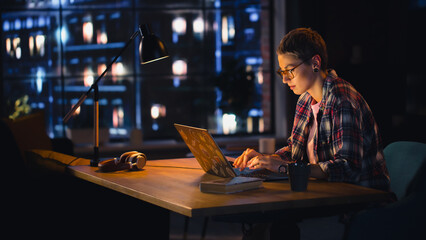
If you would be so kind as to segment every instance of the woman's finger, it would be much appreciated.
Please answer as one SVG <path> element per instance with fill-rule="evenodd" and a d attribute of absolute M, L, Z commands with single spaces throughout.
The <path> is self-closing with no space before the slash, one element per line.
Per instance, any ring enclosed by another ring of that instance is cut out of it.
<path fill-rule="evenodd" d="M 251 159 L 247 162 L 247 167 L 252 168 L 257 165 L 259 164 L 259 159 L 257 155 L 256 157 L 255 157 Z"/>
<path fill-rule="evenodd" d="M 239 167 L 243 158 L 244 158 L 245 154 L 246 154 L 247 150 L 243 152 L 242 155 L 239 156 L 239 157 L 235 159 L 233 166 L 235 167 Z"/>
<path fill-rule="evenodd" d="M 239 158 L 238 156 L 238 158 L 234 163 L 234 167 L 239 167 L 240 169 L 244 169 L 246 165 L 247 159 L 251 149 L 247 148 Z"/>

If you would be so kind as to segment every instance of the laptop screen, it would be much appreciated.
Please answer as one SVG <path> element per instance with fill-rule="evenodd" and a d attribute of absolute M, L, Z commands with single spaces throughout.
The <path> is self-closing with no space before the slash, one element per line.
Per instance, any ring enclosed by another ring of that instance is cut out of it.
<path fill-rule="evenodd" d="M 197 128 L 178 124 L 174 124 L 174 125 L 184 141 L 205 172 L 218 176 L 227 178 L 228 177 L 235 177 L 236 175 L 233 169 L 228 162 L 220 149 L 212 137 L 206 129 Z"/>

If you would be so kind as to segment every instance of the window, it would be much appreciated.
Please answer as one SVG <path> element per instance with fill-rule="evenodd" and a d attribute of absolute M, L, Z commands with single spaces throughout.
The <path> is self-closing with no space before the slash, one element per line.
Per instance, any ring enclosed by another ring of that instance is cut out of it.
<path fill-rule="evenodd" d="M 132 0 L 112 1 L 56 0 L 34 1 L 15 0 L 0 3 L 2 9 L 1 19 L 2 73 L 4 112 L 9 116 L 15 117 L 40 109 L 45 110 L 49 136 L 62 136 L 66 131 L 76 129 L 90 129 L 92 125 L 92 100 L 88 98 L 72 119 L 64 126 L 62 118 L 103 71 L 124 45 L 140 23 L 151 23 L 154 32 L 165 42 L 170 55 L 168 59 L 140 66 L 138 56 L 138 39 L 124 52 L 100 83 L 100 127 L 108 130 L 110 141 L 127 140 L 133 128 L 142 129 L 145 140 L 175 137 L 174 122 L 205 128 L 215 134 L 224 135 L 266 133 L 272 131 L 271 102 L 271 50 L 270 5 L 268 0 L 196 0 L 180 2 L 172 1 Z"/>

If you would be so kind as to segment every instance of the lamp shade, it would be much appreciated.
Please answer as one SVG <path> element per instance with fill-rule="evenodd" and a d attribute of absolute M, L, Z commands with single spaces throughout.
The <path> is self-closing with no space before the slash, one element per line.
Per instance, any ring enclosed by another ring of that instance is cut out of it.
<path fill-rule="evenodd" d="M 141 41 L 139 47 L 139 52 L 140 60 L 141 64 L 145 64 L 165 58 L 169 57 L 165 44 L 153 33 L 149 24 L 143 24 L 145 25 L 140 25 L 140 29 L 142 36 Z"/>

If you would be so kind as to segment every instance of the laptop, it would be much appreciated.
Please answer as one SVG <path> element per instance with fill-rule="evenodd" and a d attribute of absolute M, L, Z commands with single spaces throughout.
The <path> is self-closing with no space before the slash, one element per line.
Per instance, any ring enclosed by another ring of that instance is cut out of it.
<path fill-rule="evenodd" d="M 279 180 L 288 179 L 287 175 L 277 173 L 264 169 L 252 170 L 247 168 L 241 171 L 237 168 L 233 168 L 232 164 L 224 155 L 209 132 L 205 129 L 182 125 L 174 123 L 174 125 L 178 132 L 204 171 L 210 174 L 225 178 L 237 177 L 238 176 L 263 178 L 266 181 Z"/>

